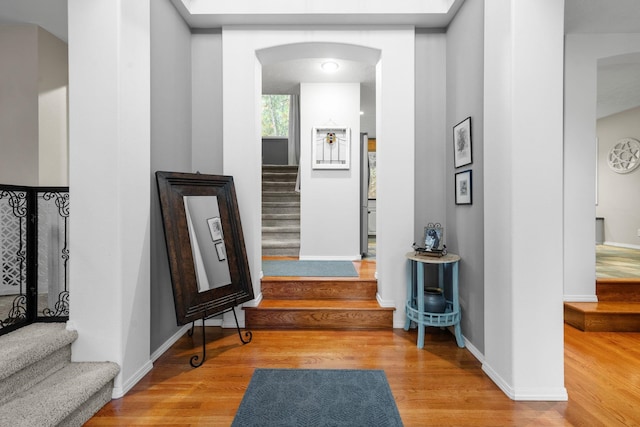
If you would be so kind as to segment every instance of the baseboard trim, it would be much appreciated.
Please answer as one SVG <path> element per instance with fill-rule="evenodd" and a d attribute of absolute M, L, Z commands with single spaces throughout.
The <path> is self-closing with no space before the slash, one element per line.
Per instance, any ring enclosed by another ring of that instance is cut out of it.
<path fill-rule="evenodd" d="M 467 338 L 463 336 L 463 339 L 465 344 L 465 348 L 482 364 L 484 364 L 484 356 Z"/>
<path fill-rule="evenodd" d="M 568 394 L 565 387 L 555 388 L 519 388 L 515 389 L 508 384 L 491 366 L 484 362 L 482 365 L 482 370 L 509 398 L 515 401 L 568 401 Z"/>
<path fill-rule="evenodd" d="M 640 245 L 629 244 L 605 241 L 604 243 L 603 241 L 603 245 L 631 249 L 639 249 L 640 251 Z"/>
<path fill-rule="evenodd" d="M 598 302 L 598 299 L 596 295 L 564 295 L 563 300 L 565 302 Z"/>
<path fill-rule="evenodd" d="M 151 354 L 151 362 L 154 362 L 176 342 L 180 338 L 184 335 L 191 326 L 188 324 L 179 328 L 176 332 Z"/>
<path fill-rule="evenodd" d="M 321 261 L 360 261 L 363 257 L 360 255 L 356 255 L 350 256 L 346 255 L 342 256 L 308 256 L 310 255 L 305 256 L 301 255 L 298 260 Z"/>
<path fill-rule="evenodd" d="M 152 370 L 153 364 L 151 360 L 148 360 L 137 372 L 125 381 L 123 383 L 122 387 L 114 387 L 112 393 L 112 399 L 118 399 L 122 397 L 136 385 L 146 374 Z"/>

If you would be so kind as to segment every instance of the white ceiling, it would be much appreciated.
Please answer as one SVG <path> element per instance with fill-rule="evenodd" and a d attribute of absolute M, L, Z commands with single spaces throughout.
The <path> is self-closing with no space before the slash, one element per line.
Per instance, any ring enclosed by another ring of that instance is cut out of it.
<path fill-rule="evenodd" d="M 269 1 L 203 0 L 189 0 L 189 4 L 199 7 L 198 14 L 190 15 L 182 0 L 172 0 L 187 22 L 198 28 L 208 28 L 237 23 L 250 24 L 287 23 L 301 25 L 336 23 L 346 25 L 407 24 L 427 28 L 445 28 L 458 10 L 462 0 L 398 0 L 386 3 L 393 5 L 397 13 L 357 14 L 358 1 L 351 3 L 355 9 L 349 13 L 341 14 L 317 13 L 313 14 L 295 13 L 251 13 L 250 3 L 264 8 L 269 6 Z M 565 33 L 640 33 L 640 0 L 565 0 Z M 640 105 L 640 58 L 637 54 L 600 62 L 598 77 L 598 117 L 607 115 Z M 290 90 L 302 80 L 312 82 L 327 80 L 372 82 L 373 72 L 371 65 L 345 61 L 339 74 L 325 75 L 319 73 L 317 61 L 293 60 L 263 67 L 265 91 L 281 92 Z M 63 40 L 67 41 L 67 0 L 0 0 L 0 24 L 29 23 L 38 25 Z M 366 5 L 380 10 L 384 9 L 385 2 L 372 0 Z M 224 7 L 228 13 L 210 13 L 211 8 Z M 348 0 L 324 0 L 323 4 L 335 3 L 348 4 Z M 244 13 L 233 13 L 234 8 L 245 7 Z M 308 8 L 311 2 L 297 2 Z M 409 13 L 420 9 L 421 13 Z"/>

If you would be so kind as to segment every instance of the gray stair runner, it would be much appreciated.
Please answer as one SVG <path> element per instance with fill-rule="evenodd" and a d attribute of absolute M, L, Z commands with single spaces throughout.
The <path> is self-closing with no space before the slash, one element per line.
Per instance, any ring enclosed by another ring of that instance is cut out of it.
<path fill-rule="evenodd" d="M 112 398 L 113 380 L 119 371 L 118 365 L 111 362 L 71 362 L 71 345 L 77 338 L 77 331 L 66 331 L 64 323 L 35 323 L 0 337 L 0 426 L 81 426 Z"/>
<path fill-rule="evenodd" d="M 300 194 L 294 190 L 297 176 L 297 166 L 263 165 L 262 180 L 262 256 L 298 256 L 300 248 Z"/>

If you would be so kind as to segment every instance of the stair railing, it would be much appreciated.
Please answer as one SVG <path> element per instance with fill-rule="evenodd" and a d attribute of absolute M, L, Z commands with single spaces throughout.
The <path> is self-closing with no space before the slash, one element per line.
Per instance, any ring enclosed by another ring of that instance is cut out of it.
<path fill-rule="evenodd" d="M 0 272 L 0 335 L 4 334 L 34 322 L 67 321 L 69 314 L 69 294 L 68 271 L 69 254 L 68 245 L 69 187 L 32 187 L 8 185 L 0 185 L 0 257 L 2 268 Z"/>

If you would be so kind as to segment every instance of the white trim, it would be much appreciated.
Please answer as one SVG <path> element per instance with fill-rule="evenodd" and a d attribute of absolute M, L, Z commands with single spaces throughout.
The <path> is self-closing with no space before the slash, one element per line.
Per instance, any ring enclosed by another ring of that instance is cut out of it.
<path fill-rule="evenodd" d="M 463 336 L 463 339 L 465 344 L 465 348 L 482 364 L 484 364 L 485 360 L 484 361 L 484 356 L 467 338 Z"/>
<path fill-rule="evenodd" d="M 152 370 L 153 364 L 151 360 L 148 360 L 134 375 L 130 377 L 123 383 L 122 387 L 114 387 L 112 393 L 112 399 L 118 399 L 122 397 L 129 391 L 148 373 Z"/>
<path fill-rule="evenodd" d="M 494 370 L 488 364 L 484 363 L 482 365 L 482 369 L 489 377 L 510 399 L 518 401 L 568 401 L 567 389 L 563 387 L 546 389 L 548 388 L 530 388 L 514 389 Z"/>
<path fill-rule="evenodd" d="M 388 308 L 392 308 L 396 309 L 395 301 L 393 300 L 384 300 L 381 296 L 379 292 L 376 292 L 376 297 L 378 304 L 382 307 Z"/>
<path fill-rule="evenodd" d="M 564 302 L 598 302 L 597 296 L 595 295 L 564 295 L 564 299 L 563 297 Z"/>
<path fill-rule="evenodd" d="M 359 261 L 363 258 L 359 253 L 358 255 L 348 256 L 349 255 L 341 256 L 337 256 L 333 255 L 327 256 L 305 256 L 303 255 L 299 256 L 299 260 L 309 260 L 314 261 L 312 260 L 325 261 Z"/>
<path fill-rule="evenodd" d="M 639 249 L 640 251 L 640 245 L 629 244 L 625 243 L 619 243 L 606 241 L 602 244 L 606 246 L 611 246 L 623 248 L 634 249 Z"/>
<path fill-rule="evenodd" d="M 254 299 L 243 304 L 243 307 L 256 307 L 259 305 L 263 298 L 263 294 L 260 292 Z"/>
<path fill-rule="evenodd" d="M 151 362 L 154 362 L 172 346 L 177 340 L 183 336 L 186 331 L 191 327 L 188 324 L 183 326 L 179 329 L 157 349 L 150 355 Z"/>

